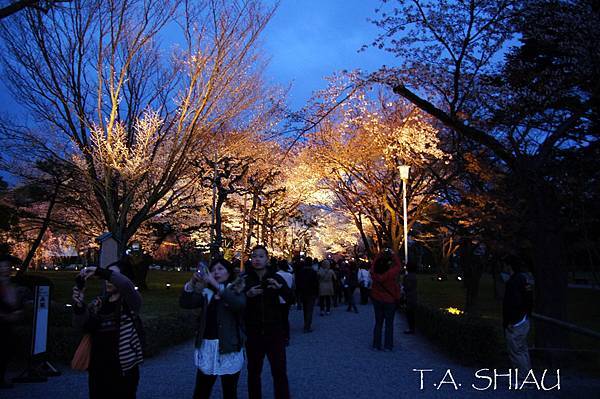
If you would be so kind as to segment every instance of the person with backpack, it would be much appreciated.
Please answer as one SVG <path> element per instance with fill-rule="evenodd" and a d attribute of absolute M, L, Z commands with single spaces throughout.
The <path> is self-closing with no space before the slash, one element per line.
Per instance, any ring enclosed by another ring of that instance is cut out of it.
<path fill-rule="evenodd" d="M 91 347 L 88 370 L 89 399 L 121 398 L 128 399 L 136 398 L 139 379 L 139 364 L 143 362 L 143 330 L 139 317 L 142 299 L 131 280 L 129 271 L 118 261 L 105 268 L 89 267 L 82 269 L 78 276 L 80 283 L 74 287 L 72 297 L 74 306 L 73 325 L 90 335 Z M 84 302 L 85 281 L 94 276 L 104 281 L 104 295 L 94 298 L 87 306 Z"/>
<path fill-rule="evenodd" d="M 373 305 L 375 317 L 375 324 L 373 332 L 373 340 L 372 347 L 376 350 L 383 350 L 381 345 L 383 326 L 385 321 L 385 328 L 384 351 L 393 351 L 393 335 L 394 319 L 398 303 L 401 297 L 401 292 L 398 280 L 401 270 L 401 262 L 397 255 L 390 250 L 386 250 L 375 258 L 371 272 L 373 284 L 372 283 L 371 297 Z"/>
<path fill-rule="evenodd" d="M 206 399 L 210 398 L 213 386 L 220 376 L 223 395 L 225 399 L 237 399 L 237 386 L 240 374 L 245 358 L 243 349 L 245 339 L 242 329 L 242 313 L 246 303 L 243 278 L 236 278 L 233 264 L 224 259 L 214 259 L 208 267 L 201 265 L 184 286 L 179 299 L 180 306 L 185 309 L 199 309 L 198 328 L 195 343 L 194 359 L 197 370 L 195 387 L 193 399 Z"/>
<path fill-rule="evenodd" d="M 316 271 L 312 268 L 312 264 L 304 260 L 300 260 L 300 264 L 298 268 L 296 279 L 296 289 L 298 297 L 298 302 L 302 303 L 304 326 L 303 333 L 309 333 L 313 331 L 312 324 L 315 301 L 319 293 L 319 279 Z"/>
<path fill-rule="evenodd" d="M 347 307 L 346 311 L 351 312 L 358 313 L 358 308 L 357 308 L 354 296 L 355 291 L 359 284 L 358 281 L 358 274 L 356 269 L 356 265 L 352 262 L 344 261 L 345 265 L 342 269 L 342 285 L 344 292 Z"/>

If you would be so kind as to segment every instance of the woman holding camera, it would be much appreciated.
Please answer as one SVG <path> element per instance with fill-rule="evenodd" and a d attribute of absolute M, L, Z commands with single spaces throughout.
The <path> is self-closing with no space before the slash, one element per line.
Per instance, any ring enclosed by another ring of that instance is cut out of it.
<path fill-rule="evenodd" d="M 371 297 L 374 309 L 375 317 L 375 323 L 373 335 L 373 348 L 377 350 L 382 350 L 381 344 L 383 325 L 385 320 L 385 330 L 384 349 L 387 351 L 393 351 L 393 329 L 395 313 L 397 308 L 397 302 L 400 300 L 401 294 L 399 282 L 399 275 L 401 271 L 401 262 L 397 255 L 390 250 L 386 250 L 375 258 L 371 272 L 373 284 L 372 283 Z"/>
<path fill-rule="evenodd" d="M 197 370 L 194 399 L 208 399 L 218 376 L 220 376 L 224 399 L 237 399 L 237 385 L 241 369 L 244 362 L 244 354 L 243 350 L 244 338 L 241 328 L 241 322 L 242 312 L 246 303 L 246 297 L 244 293 L 244 284 L 242 279 L 235 279 L 234 265 L 223 259 L 212 260 L 209 269 L 201 265 L 198 270 L 185 285 L 180 297 L 180 307 L 187 309 L 200 309 L 200 313 L 198 318 L 199 326 L 196 338 L 194 359 Z"/>
<path fill-rule="evenodd" d="M 73 297 L 74 307 L 73 324 L 91 335 L 91 351 L 88 369 L 89 377 L 88 381 L 90 399 L 119 398 L 135 399 L 139 380 L 139 364 L 143 361 L 141 324 L 138 316 L 142 302 L 141 297 L 119 263 L 115 263 L 105 269 L 93 267 L 84 268 L 78 275 L 77 286 L 73 288 Z M 87 307 L 84 302 L 85 280 L 96 276 L 105 281 L 105 294 L 92 300 Z"/>

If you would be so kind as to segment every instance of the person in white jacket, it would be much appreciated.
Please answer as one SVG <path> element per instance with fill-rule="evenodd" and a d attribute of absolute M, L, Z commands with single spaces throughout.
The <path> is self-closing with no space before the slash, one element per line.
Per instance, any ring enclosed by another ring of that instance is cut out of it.
<path fill-rule="evenodd" d="M 365 305 L 368 304 L 368 300 L 370 293 L 372 282 L 369 270 L 368 269 L 368 265 L 362 264 L 357 273 L 358 273 L 358 280 L 359 284 L 361 301 L 361 305 Z"/>

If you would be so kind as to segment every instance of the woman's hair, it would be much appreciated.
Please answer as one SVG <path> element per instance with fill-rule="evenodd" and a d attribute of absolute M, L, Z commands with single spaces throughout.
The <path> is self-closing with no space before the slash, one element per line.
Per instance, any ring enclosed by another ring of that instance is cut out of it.
<path fill-rule="evenodd" d="M 268 251 L 266 247 L 262 245 L 256 245 L 252 250 L 251 252 L 253 253 L 254 252 L 257 250 L 261 249 L 264 250 L 264 251 L 268 258 L 269 254 Z"/>
<path fill-rule="evenodd" d="M 215 258 L 210 262 L 209 269 L 210 271 L 218 264 L 222 265 L 228 271 L 229 275 L 228 279 L 227 279 L 226 283 L 229 283 L 233 281 L 236 277 L 234 267 L 232 263 L 223 258 Z"/>
<path fill-rule="evenodd" d="M 382 274 L 386 272 L 390 269 L 392 264 L 392 260 L 391 256 L 390 256 L 385 253 L 376 259 L 374 266 L 374 272 L 378 274 Z"/>

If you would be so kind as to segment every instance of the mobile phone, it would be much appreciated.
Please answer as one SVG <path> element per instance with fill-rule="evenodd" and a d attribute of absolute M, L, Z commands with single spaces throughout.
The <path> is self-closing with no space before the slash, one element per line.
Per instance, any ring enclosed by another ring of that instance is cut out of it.
<path fill-rule="evenodd" d="M 209 272 L 207 265 L 203 262 L 201 260 L 198 265 L 197 272 L 202 276 L 204 276 L 208 274 Z"/>

